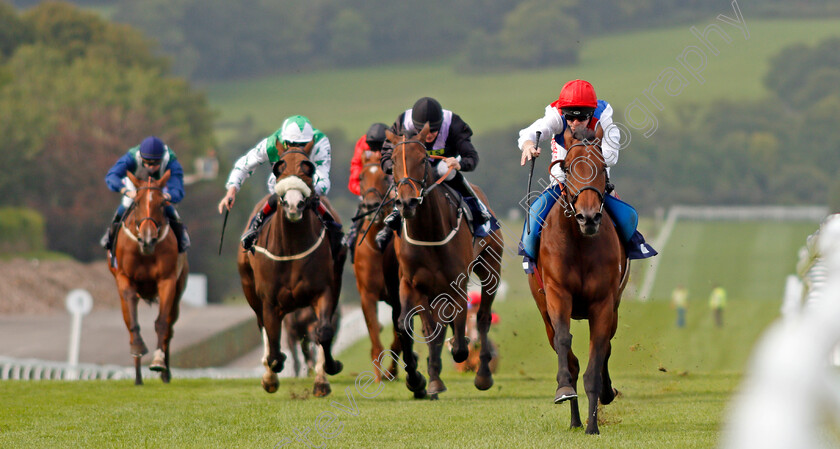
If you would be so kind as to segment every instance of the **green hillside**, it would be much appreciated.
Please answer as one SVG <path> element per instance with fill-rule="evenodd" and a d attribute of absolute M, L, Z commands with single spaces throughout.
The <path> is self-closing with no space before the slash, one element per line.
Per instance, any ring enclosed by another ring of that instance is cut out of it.
<path fill-rule="evenodd" d="M 651 295 L 652 299 L 669 299 L 672 289 L 682 282 L 689 290 L 691 300 L 705 301 L 716 282 L 726 288 L 731 299 L 760 299 L 781 300 L 787 275 L 794 274 L 799 250 L 805 243 L 806 237 L 817 230 L 818 223 L 798 222 L 794 223 L 752 222 L 704 222 L 678 221 L 665 248 L 657 248 L 660 252 L 658 273 Z"/>
<path fill-rule="evenodd" d="M 600 97 L 608 99 L 617 109 L 623 110 L 637 98 L 661 119 L 673 116 L 673 105 L 688 102 L 703 103 L 720 98 L 754 100 L 766 94 L 762 82 L 768 58 L 793 43 L 814 43 L 831 36 L 840 36 L 840 20 L 752 20 L 745 10 L 749 40 L 735 27 L 716 21 L 732 40 L 728 45 L 712 31 L 709 39 L 721 52 L 713 56 L 685 26 L 585 39 L 580 65 L 572 67 L 504 73 L 462 73 L 453 68 L 456 63 L 445 61 L 434 64 L 390 65 L 337 71 L 333 70 L 209 84 L 205 86 L 211 103 L 219 112 L 221 122 L 239 121 L 248 115 L 252 115 L 259 129 L 274 130 L 285 116 L 300 113 L 308 115 L 320 129 L 341 129 L 351 136 L 360 135 L 375 121 L 389 122 L 421 96 L 430 95 L 438 98 L 446 108 L 456 111 L 479 133 L 529 122 L 542 114 L 543 109 L 558 93 L 563 83 L 572 78 L 584 78 L 593 82 Z M 656 112 L 643 93 L 667 67 L 676 68 L 687 81 L 681 93 L 673 97 L 666 95 L 659 86 L 655 91 L 665 110 Z M 707 56 L 702 85 L 675 59 L 689 46 L 703 47 Z M 711 17 L 707 21 L 694 24 L 701 31 L 715 19 Z"/>

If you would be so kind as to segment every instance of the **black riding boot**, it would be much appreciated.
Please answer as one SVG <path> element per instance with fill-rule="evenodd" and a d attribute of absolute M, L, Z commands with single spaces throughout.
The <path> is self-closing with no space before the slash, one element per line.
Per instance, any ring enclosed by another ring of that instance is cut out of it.
<path fill-rule="evenodd" d="M 253 246 L 259 234 L 259 230 L 265 220 L 271 214 L 264 214 L 262 209 L 255 214 L 250 223 L 248 228 L 241 238 L 241 242 L 243 249 L 253 252 Z"/>
<path fill-rule="evenodd" d="M 100 244 L 103 248 L 110 251 L 113 247 L 114 236 L 119 228 L 120 223 L 122 220 L 122 214 L 117 211 L 114 216 L 105 233 L 100 240 Z"/>
<path fill-rule="evenodd" d="M 380 251 L 384 251 L 393 236 L 393 231 L 399 231 L 399 227 L 401 222 L 401 216 L 398 210 L 395 207 L 389 215 L 384 218 L 383 222 L 385 226 L 378 232 L 375 238 L 375 242 L 377 247 Z"/>
<path fill-rule="evenodd" d="M 178 252 L 181 253 L 185 252 L 190 246 L 190 239 L 188 234 L 186 225 L 181 222 L 177 220 L 170 219 L 169 223 L 177 239 L 178 245 Z"/>

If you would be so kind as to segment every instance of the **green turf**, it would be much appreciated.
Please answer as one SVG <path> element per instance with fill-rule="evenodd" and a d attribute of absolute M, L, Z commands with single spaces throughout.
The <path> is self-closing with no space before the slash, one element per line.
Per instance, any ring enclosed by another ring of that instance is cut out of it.
<path fill-rule="evenodd" d="M 749 33 L 748 39 L 737 29 L 711 18 L 694 24 L 700 31 L 715 20 L 732 40 L 727 44 L 712 31 L 709 38 L 721 53 L 716 56 L 702 46 L 690 30 L 689 25 L 584 39 L 580 63 L 572 67 L 507 72 L 465 73 L 458 71 L 449 61 L 429 64 L 405 64 L 271 76 L 253 79 L 205 84 L 211 105 L 219 111 L 221 122 L 239 121 L 247 115 L 253 116 L 259 129 L 274 130 L 287 115 L 305 114 L 321 129 L 342 129 L 350 136 L 362 135 L 373 121 L 390 122 L 418 98 L 427 95 L 437 97 L 445 107 L 459 113 L 477 133 L 529 123 L 541 115 L 544 107 L 556 97 L 562 84 L 570 79 L 581 78 L 592 81 L 600 97 L 609 100 L 618 110 L 623 110 L 637 98 L 662 120 L 673 116 L 673 108 L 677 103 L 694 102 L 704 104 L 714 99 L 753 100 L 766 95 L 762 80 L 768 66 L 768 58 L 793 43 L 814 43 L 831 36 L 840 36 L 840 23 L 837 19 L 817 20 L 754 20 L 743 10 Z M 657 111 L 643 93 L 668 66 L 677 69 L 686 80 L 681 93 L 675 96 L 666 95 L 660 87 L 654 91 L 664 107 L 664 111 Z M 708 54 L 701 84 L 676 59 L 688 46 L 699 46 Z M 515 136 L 511 136 L 511 146 L 515 145 Z"/>
<path fill-rule="evenodd" d="M 506 300 L 495 305 L 501 320 L 490 332 L 499 347 L 500 361 L 494 388 L 481 393 L 472 386 L 472 375 L 455 373 L 450 356 L 444 353 L 443 379 L 449 389 L 438 402 L 412 400 L 401 380 L 387 384 L 375 398 L 363 398 L 351 388 L 358 410 L 349 415 L 336 403 L 351 406 L 346 393 L 360 373 L 370 369 L 368 339 L 364 339 L 338 357 L 346 364 L 344 372 L 332 378 L 334 392 L 327 400 L 309 396 L 312 379 L 281 380 L 280 390 L 271 396 L 262 391 L 258 380 L 188 380 L 175 378 L 170 385 L 162 385 L 157 378 L 147 379 L 145 387 L 134 387 L 129 381 L 35 382 L 0 382 L 3 406 L 0 410 L 0 447 L 105 447 L 270 448 L 310 427 L 312 447 L 366 448 L 388 446 L 414 448 L 506 447 L 633 448 L 707 448 L 717 445 L 726 408 L 740 379 L 751 347 L 760 333 L 778 313 L 778 301 L 731 301 L 723 328 L 715 328 L 705 304 L 690 304 L 686 329 L 675 328 L 674 313 L 665 302 L 622 302 L 618 331 L 613 343 L 611 366 L 614 384 L 623 395 L 602 410 L 601 436 L 585 436 L 582 430 L 569 430 L 569 405 L 554 405 L 556 358 L 546 339 L 544 326 L 516 265 L 511 263 L 504 274 L 510 285 Z M 342 428 L 327 442 L 314 431 L 318 416 L 332 411 Z M 588 332 L 585 323 L 574 322 L 573 347 L 584 367 L 587 361 Z M 287 447 L 308 447 L 293 440 Z M 581 398 L 582 410 L 588 402 Z"/>
<path fill-rule="evenodd" d="M 781 300 L 787 275 L 794 274 L 799 248 L 803 246 L 807 237 L 818 229 L 818 223 L 798 222 L 779 223 L 767 222 L 702 222 L 678 221 L 676 226 L 665 248 L 656 248 L 662 252 L 657 277 L 651 295 L 653 299 L 670 299 L 671 290 L 679 283 L 689 288 L 690 298 L 701 302 L 707 299 L 715 282 L 726 288 L 730 299 L 768 299 Z"/>

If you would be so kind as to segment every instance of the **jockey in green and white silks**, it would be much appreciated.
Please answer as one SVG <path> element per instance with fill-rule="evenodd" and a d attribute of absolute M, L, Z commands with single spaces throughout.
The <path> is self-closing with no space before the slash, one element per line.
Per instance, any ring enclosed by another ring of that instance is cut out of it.
<path fill-rule="evenodd" d="M 283 152 L 295 148 L 302 149 L 310 142 L 314 142 L 309 157 L 315 168 L 313 176 L 314 195 L 326 196 L 330 189 L 331 146 L 329 140 L 325 134 L 312 126 L 308 118 L 297 114 L 286 119 L 278 130 L 271 135 L 263 139 L 236 162 L 226 184 L 227 193 L 219 204 L 220 213 L 233 205 L 236 195 L 245 179 L 249 177 L 257 167 L 267 162 L 273 164 L 278 161 Z M 277 208 L 277 198 L 272 194 L 261 209 L 254 216 L 242 238 L 243 249 L 251 250 L 263 223 Z M 334 219 L 323 205 L 319 201 L 316 211 L 327 225 L 331 244 L 336 240 L 339 245 L 342 236 L 341 227 Z M 268 178 L 268 191 L 274 194 L 275 177 L 273 173 Z"/>

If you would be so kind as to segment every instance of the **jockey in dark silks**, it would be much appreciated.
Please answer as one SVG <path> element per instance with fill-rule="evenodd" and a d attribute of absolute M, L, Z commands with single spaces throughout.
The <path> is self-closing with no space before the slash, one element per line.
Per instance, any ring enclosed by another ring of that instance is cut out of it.
<path fill-rule="evenodd" d="M 127 209 L 132 205 L 136 192 L 136 188 L 126 176 L 128 172 L 135 174 L 142 168 L 154 179 L 159 179 L 166 171 L 170 171 L 170 177 L 163 191 L 163 195 L 168 200 L 164 210 L 170 225 L 178 240 L 178 248 L 180 253 L 186 251 L 190 245 L 189 237 L 186 231 L 186 227 L 182 222 L 174 206 L 184 198 L 183 170 L 173 151 L 158 138 L 151 135 L 142 141 L 140 145 L 133 147 L 114 164 L 107 174 L 105 180 L 109 189 L 124 195 L 121 204 L 117 209 L 105 235 L 101 239 L 100 243 L 104 248 L 109 250 L 113 249 L 114 238 Z"/>
<path fill-rule="evenodd" d="M 459 116 L 451 111 L 443 109 L 435 99 L 428 97 L 423 97 L 416 102 L 413 107 L 400 114 L 390 129 L 395 135 L 418 133 L 428 122 L 431 132 L 427 135 L 425 145 L 428 154 L 446 158 L 432 162 L 438 176 L 443 176 L 450 168 L 454 168 L 444 182 L 466 198 L 475 198 L 467 203 L 474 205 L 474 232 L 480 236 L 489 233 L 490 227 L 497 228 L 498 224 L 487 208 L 478 198 L 468 181 L 461 172 L 469 172 L 476 169 L 479 159 L 478 154 L 471 141 L 472 130 Z M 402 218 L 395 207 L 384 221 L 386 225 L 376 236 L 376 242 L 380 249 L 385 247 L 393 234 L 394 229 L 398 231 Z M 382 150 L 381 165 L 387 173 L 392 173 L 393 163 L 391 157 L 393 146 L 386 141 Z"/>
<path fill-rule="evenodd" d="M 609 103 L 596 97 L 594 88 L 589 82 L 577 79 L 566 83 L 561 90 L 558 99 L 545 108 L 545 115 L 519 133 L 518 146 L 522 152 L 521 165 L 541 154 L 535 143 L 537 130 L 542 136 L 551 137 L 551 150 L 552 162 L 566 158 L 565 137 L 585 128 L 594 131 L 598 137 L 608 179 L 608 194 L 613 189 L 609 181 L 609 169 L 618 162 L 621 139 L 620 130 L 613 122 L 613 109 Z M 523 232 L 519 253 L 532 261 L 537 259 L 540 235 L 543 223 L 552 207 L 561 196 L 566 175 L 558 164 L 553 166 L 551 173 L 551 183 L 531 205 Z M 615 223 L 630 258 L 639 259 L 656 255 L 656 251 L 645 242 L 643 236 L 635 230 L 638 217 L 632 207 L 622 202 L 615 195 L 606 195 L 605 207 Z"/>

